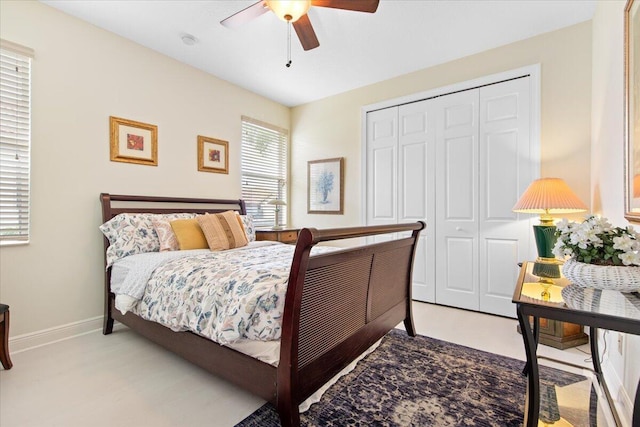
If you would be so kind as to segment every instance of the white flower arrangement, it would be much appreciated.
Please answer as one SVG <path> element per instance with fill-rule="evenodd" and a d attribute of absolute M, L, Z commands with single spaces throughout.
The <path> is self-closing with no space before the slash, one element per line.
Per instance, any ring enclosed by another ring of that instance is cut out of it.
<path fill-rule="evenodd" d="M 583 263 L 600 265 L 619 266 L 640 266 L 640 236 L 631 225 L 626 228 L 614 227 L 605 219 L 590 214 L 581 224 L 563 218 L 556 226 L 556 232 L 557 240 L 553 252 L 556 257 L 560 259 L 570 258 Z"/>

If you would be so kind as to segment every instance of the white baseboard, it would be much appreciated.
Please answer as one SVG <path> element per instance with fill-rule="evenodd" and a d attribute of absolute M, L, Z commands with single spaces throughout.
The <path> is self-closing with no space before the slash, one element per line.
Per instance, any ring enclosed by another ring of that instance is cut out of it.
<path fill-rule="evenodd" d="M 9 348 L 11 354 L 17 353 L 41 346 L 68 339 L 81 335 L 102 330 L 103 315 L 92 318 L 67 324 L 35 332 L 9 338 Z"/>
<path fill-rule="evenodd" d="M 633 402 L 623 385 L 615 370 L 613 368 L 611 364 L 605 361 L 602 365 L 602 369 L 604 378 L 615 405 L 620 420 L 623 427 L 631 427 L 633 408 Z"/>

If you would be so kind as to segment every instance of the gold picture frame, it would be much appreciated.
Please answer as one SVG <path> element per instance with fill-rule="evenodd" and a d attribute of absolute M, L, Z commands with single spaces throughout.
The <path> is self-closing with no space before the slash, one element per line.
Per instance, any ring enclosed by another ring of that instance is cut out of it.
<path fill-rule="evenodd" d="M 197 155 L 198 159 L 198 171 L 214 173 L 229 174 L 229 145 L 228 141 L 198 135 L 197 139 L 198 143 Z"/>
<path fill-rule="evenodd" d="M 308 161 L 307 192 L 307 201 L 308 213 L 313 214 L 343 214 L 344 207 L 344 157 L 320 160 Z"/>
<path fill-rule="evenodd" d="M 110 116 L 110 161 L 154 166 L 158 166 L 157 147 L 157 126 L 149 124 L 121 118 Z"/>
<path fill-rule="evenodd" d="M 629 221 L 640 223 L 640 0 L 628 0 L 624 10 L 624 72 L 625 98 L 624 103 L 625 107 L 624 130 L 625 137 L 624 164 L 624 190 L 625 204 L 624 208 L 625 216 Z"/>

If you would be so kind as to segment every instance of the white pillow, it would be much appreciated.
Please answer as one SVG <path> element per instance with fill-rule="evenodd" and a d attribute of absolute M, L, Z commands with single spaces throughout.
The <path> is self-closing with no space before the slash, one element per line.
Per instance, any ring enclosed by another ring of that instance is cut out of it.
<path fill-rule="evenodd" d="M 133 254 L 160 251 L 160 241 L 153 225 L 153 219 L 166 219 L 193 218 L 197 214 L 191 213 L 157 214 L 144 213 L 124 213 L 116 216 L 99 227 L 102 232 L 109 241 L 110 245 L 107 249 L 106 253 L 107 261 L 107 268 L 117 260 Z"/>
<path fill-rule="evenodd" d="M 255 227 L 254 229 L 253 219 L 252 215 L 248 214 L 247 215 L 243 215 L 237 214 L 241 217 L 242 222 L 248 242 L 252 242 L 256 240 Z"/>

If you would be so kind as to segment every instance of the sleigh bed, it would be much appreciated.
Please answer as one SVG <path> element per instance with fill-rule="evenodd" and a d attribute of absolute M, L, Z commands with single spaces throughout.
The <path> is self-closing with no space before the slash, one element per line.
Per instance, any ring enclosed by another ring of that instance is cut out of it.
<path fill-rule="evenodd" d="M 189 361 L 267 400 L 277 408 L 283 426 L 299 426 L 298 405 L 402 321 L 409 336 L 415 336 L 411 308 L 411 283 L 413 260 L 419 234 L 425 225 L 421 222 L 405 224 L 320 230 L 304 227 L 300 232 L 289 270 L 280 328 L 277 363 L 268 363 L 189 331 L 175 332 L 162 324 L 147 320 L 129 311 L 124 314 L 115 307 L 115 296 L 111 289 L 112 266 L 107 266 L 105 274 L 105 296 L 103 334 L 111 334 L 116 320 Z M 239 200 L 199 199 L 113 195 L 101 193 L 103 223 L 123 213 L 167 214 L 186 213 L 194 214 L 217 213 L 233 210 L 242 215 L 246 214 L 244 202 Z M 361 238 L 394 232 L 395 239 L 377 243 L 359 245 L 310 256 L 310 252 L 317 243 L 344 239 Z M 105 236 L 105 253 L 111 244 Z"/>

